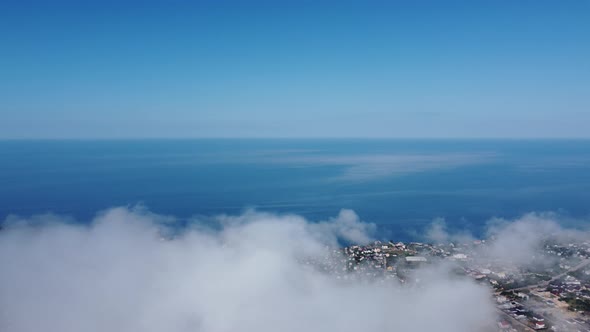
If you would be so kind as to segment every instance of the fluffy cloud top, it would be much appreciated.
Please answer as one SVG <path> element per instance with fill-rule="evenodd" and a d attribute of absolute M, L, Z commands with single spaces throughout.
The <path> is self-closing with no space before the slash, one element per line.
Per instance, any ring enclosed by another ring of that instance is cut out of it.
<path fill-rule="evenodd" d="M 153 214 L 141 209 L 114 208 L 100 214 L 88 225 L 71 223 L 54 216 L 10 220 L 8 227 L 0 231 L 0 330 L 8 332 L 47 332 L 162 331 L 177 332 L 192 331 L 214 332 L 253 331 L 356 331 L 376 330 L 395 331 L 481 331 L 492 323 L 495 317 L 488 290 L 465 279 L 453 279 L 438 270 L 418 271 L 422 279 L 421 287 L 406 288 L 392 282 L 339 280 L 307 263 L 311 260 L 325 259 L 327 251 L 340 240 L 359 242 L 369 241 L 372 226 L 360 221 L 354 212 L 343 210 L 336 218 L 319 222 L 310 222 L 299 216 L 270 214 L 250 211 L 238 216 L 221 216 L 216 219 L 222 225 L 220 230 L 192 228 L 171 237 L 166 231 L 171 218 Z"/>

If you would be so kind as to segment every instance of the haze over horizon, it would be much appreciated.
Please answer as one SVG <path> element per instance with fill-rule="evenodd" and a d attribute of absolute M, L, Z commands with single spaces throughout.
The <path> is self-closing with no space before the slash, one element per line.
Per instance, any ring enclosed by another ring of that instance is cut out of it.
<path fill-rule="evenodd" d="M 105 1 L 98 2 L 58 1 L 32 1 L 3 1 L 0 5 L 1 74 L 0 85 L 0 139 L 26 138 L 192 138 L 239 137 L 326 138 L 342 137 L 375 138 L 590 138 L 590 34 L 590 1 L 425 1 L 420 3 L 405 1 L 285 2 L 255 1 L 142 2 L 140 7 L 131 2 Z"/>

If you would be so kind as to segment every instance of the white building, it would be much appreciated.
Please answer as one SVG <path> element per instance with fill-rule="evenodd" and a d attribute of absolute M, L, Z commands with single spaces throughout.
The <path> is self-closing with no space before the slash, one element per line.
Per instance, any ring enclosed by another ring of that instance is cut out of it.
<path fill-rule="evenodd" d="M 423 262 L 427 262 L 427 259 L 425 257 L 421 256 L 408 256 L 406 257 L 405 258 L 406 262 L 410 263 Z"/>

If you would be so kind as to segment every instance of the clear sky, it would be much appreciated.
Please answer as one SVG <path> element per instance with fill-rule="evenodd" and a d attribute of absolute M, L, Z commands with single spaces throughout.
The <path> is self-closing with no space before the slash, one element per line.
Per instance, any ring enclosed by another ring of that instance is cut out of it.
<path fill-rule="evenodd" d="M 590 137 L 590 0 L 396 1 L 160 1 L 53 1 L 1 0 L 0 5 L 0 138 L 238 137 Z"/>

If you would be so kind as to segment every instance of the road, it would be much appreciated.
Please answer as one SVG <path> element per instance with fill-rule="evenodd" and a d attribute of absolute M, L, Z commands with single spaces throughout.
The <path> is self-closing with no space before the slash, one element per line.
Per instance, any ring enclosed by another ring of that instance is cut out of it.
<path fill-rule="evenodd" d="M 540 287 L 545 287 L 554 281 L 567 275 L 568 273 L 576 271 L 590 264 L 590 259 L 584 259 L 582 262 L 566 271 L 559 274 L 551 278 L 550 280 L 546 281 L 536 284 L 517 288 L 509 289 L 506 290 L 508 291 L 516 291 L 529 289 Z"/>
<path fill-rule="evenodd" d="M 501 310 L 502 309 L 497 309 L 499 313 L 503 316 L 507 318 L 507 320 L 511 321 L 513 326 L 519 326 L 525 330 L 526 331 L 535 331 L 534 329 L 530 327 L 526 324 L 516 319 L 507 313 Z"/>

